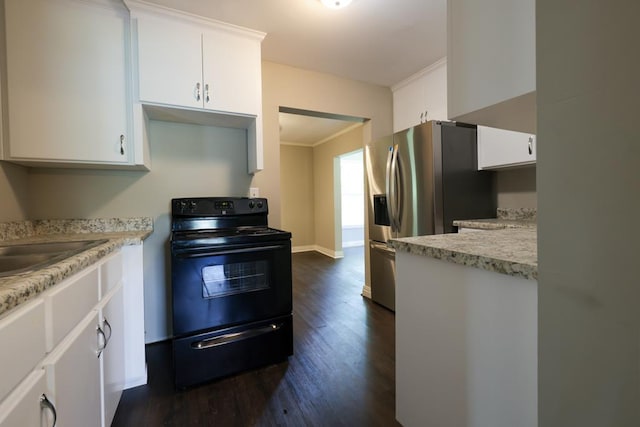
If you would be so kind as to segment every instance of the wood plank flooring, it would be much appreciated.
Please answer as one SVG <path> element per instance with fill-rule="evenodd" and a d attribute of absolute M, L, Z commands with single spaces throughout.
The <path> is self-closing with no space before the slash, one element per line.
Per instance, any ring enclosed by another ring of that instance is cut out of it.
<path fill-rule="evenodd" d="M 183 391 L 176 391 L 172 384 L 170 342 L 147 345 L 148 384 L 124 392 L 112 426 L 239 426 L 399 426 L 395 419 L 395 320 L 392 312 L 360 296 L 364 277 L 363 248 L 345 248 L 345 259 L 335 260 L 314 252 L 293 254 L 294 354 L 288 361 L 237 375 Z"/>

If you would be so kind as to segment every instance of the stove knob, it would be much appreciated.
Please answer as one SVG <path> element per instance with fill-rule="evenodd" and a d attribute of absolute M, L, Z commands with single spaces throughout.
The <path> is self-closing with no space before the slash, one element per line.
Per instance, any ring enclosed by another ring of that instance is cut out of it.
<path fill-rule="evenodd" d="M 189 204 L 190 211 L 193 212 L 196 210 L 197 205 L 195 201 L 191 201 Z"/>
<path fill-rule="evenodd" d="M 180 212 L 180 213 L 184 213 L 186 211 L 186 207 L 187 205 L 185 201 L 180 201 L 179 204 L 178 208 Z"/>
<path fill-rule="evenodd" d="M 260 210 L 263 206 L 263 202 L 262 201 L 259 201 L 257 202 L 257 206 Z"/>
<path fill-rule="evenodd" d="M 253 209 L 255 205 L 254 201 L 249 201 L 248 205 L 250 209 Z"/>

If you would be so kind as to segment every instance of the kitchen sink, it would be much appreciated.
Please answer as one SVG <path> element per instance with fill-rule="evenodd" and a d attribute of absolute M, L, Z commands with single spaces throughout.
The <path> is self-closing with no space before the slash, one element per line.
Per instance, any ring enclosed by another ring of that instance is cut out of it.
<path fill-rule="evenodd" d="M 24 244 L 0 246 L 0 277 L 12 275 L 32 271 L 47 266 L 104 243 L 108 241 L 106 239 L 98 240 L 75 241 L 40 243 Z"/>

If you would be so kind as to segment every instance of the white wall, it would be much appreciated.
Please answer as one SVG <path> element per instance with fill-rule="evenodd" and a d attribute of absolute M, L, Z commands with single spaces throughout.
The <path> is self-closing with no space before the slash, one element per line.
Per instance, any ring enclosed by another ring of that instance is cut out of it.
<path fill-rule="evenodd" d="M 313 168 L 313 147 L 286 145 L 280 145 L 281 204 L 281 228 L 292 233 L 292 246 L 294 251 L 303 250 L 315 244 L 315 230 L 314 226 L 315 218 Z"/>
<path fill-rule="evenodd" d="M 351 80 L 331 75 L 270 62 L 262 61 L 263 100 L 264 170 L 255 174 L 251 186 L 259 187 L 262 194 L 269 198 L 272 213 L 270 217 L 271 225 L 279 227 L 281 223 L 280 174 L 280 148 L 279 107 L 285 107 L 372 119 L 363 126 L 363 141 L 377 138 L 392 133 L 392 95 L 389 88 Z"/>
<path fill-rule="evenodd" d="M 247 196 L 251 176 L 246 173 L 247 152 L 246 139 L 243 130 L 151 121 L 150 130 L 152 171 L 148 172 L 50 169 L 29 169 L 29 218 L 80 218 L 148 216 L 154 219 L 154 232 L 144 243 L 144 281 L 146 342 L 153 342 L 167 338 L 171 333 L 169 260 L 168 255 L 168 240 L 170 224 L 170 199 L 177 197 L 200 196 Z"/>
<path fill-rule="evenodd" d="M 596 0 L 585 2 L 566 0 L 536 0 L 537 36 L 538 199 L 539 269 L 539 426 L 636 427 L 640 425 L 640 271 L 637 264 L 640 253 L 640 229 L 636 226 L 640 213 L 640 132 L 638 127 L 640 84 L 640 25 L 640 1 Z"/>

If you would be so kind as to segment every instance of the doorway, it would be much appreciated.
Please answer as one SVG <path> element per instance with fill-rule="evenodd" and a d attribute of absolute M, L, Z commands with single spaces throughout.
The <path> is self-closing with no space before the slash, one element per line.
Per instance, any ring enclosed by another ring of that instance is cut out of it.
<path fill-rule="evenodd" d="M 341 234 L 342 248 L 358 247 L 364 245 L 364 208 L 365 204 L 364 193 L 363 149 L 358 150 L 339 156 L 339 169 L 340 175 L 339 184 L 340 203 L 337 207 L 336 212 L 336 217 L 340 217 L 340 230 Z"/>

